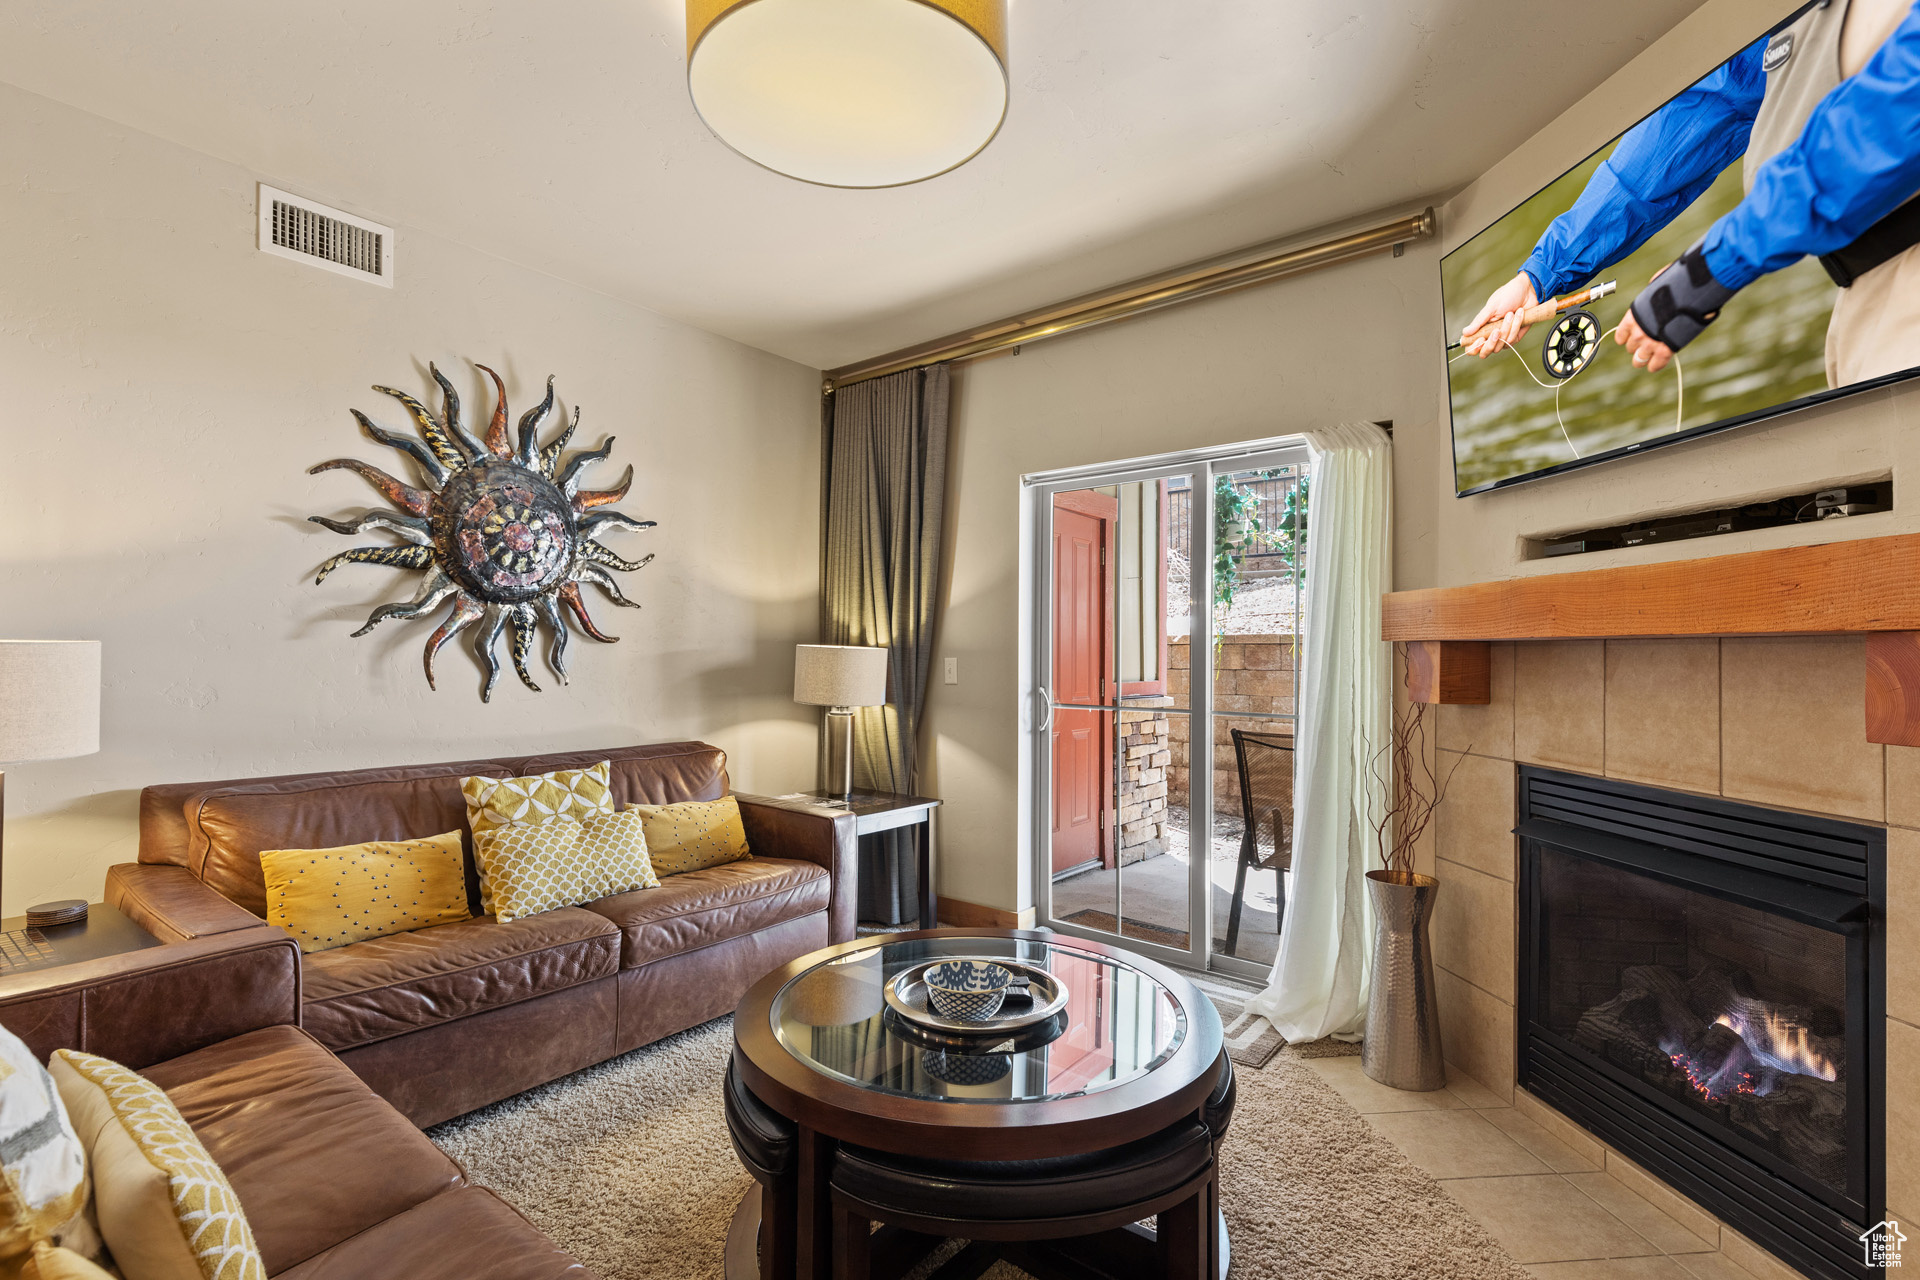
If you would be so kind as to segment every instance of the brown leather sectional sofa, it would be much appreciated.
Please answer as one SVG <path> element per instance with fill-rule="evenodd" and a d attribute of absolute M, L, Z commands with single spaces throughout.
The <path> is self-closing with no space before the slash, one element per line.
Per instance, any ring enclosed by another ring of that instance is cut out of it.
<path fill-rule="evenodd" d="M 856 847 L 851 815 L 742 795 L 740 804 L 754 858 L 663 879 L 661 886 L 503 924 L 481 915 L 468 847 L 471 919 L 304 956 L 297 1024 L 419 1127 L 434 1124 L 727 1013 L 756 979 L 793 958 L 854 934 Z M 110 869 L 106 899 L 164 941 L 207 939 L 265 927 L 260 851 L 419 837 L 466 829 L 462 775 L 523 776 L 610 760 L 616 804 L 712 800 L 729 793 L 724 754 L 717 747 L 692 742 L 342 772 L 149 787 L 142 794 L 139 862 Z"/>
<path fill-rule="evenodd" d="M 262 927 L 222 932 L 161 947 L 56 968 L 0 974 L 0 1021 L 43 1059 L 61 1047 L 100 1054 L 140 1071 L 166 1091 L 232 1183 L 247 1213 L 270 1278 L 291 1280 L 593 1280 L 592 1274 L 492 1193 L 470 1184 L 460 1168 L 301 1027 L 301 956 L 291 936 Z"/>

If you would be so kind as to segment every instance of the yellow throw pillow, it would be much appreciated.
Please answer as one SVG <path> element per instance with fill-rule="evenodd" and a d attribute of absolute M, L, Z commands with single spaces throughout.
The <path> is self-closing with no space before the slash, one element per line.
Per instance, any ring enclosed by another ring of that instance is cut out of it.
<path fill-rule="evenodd" d="M 604 760 L 588 768 L 502 779 L 476 776 L 460 779 L 473 838 L 483 911 L 493 912 L 492 886 L 480 840 L 481 832 L 501 826 L 534 825 L 562 816 L 580 820 L 614 811 L 610 775 L 610 762 Z"/>
<path fill-rule="evenodd" d="M 591 815 L 584 822 L 564 816 L 539 825 L 497 827 L 476 834 L 476 850 L 483 849 L 494 887 L 494 909 L 500 923 L 637 889 L 658 887 L 659 882 L 651 866 L 643 822 L 637 814 L 623 812 Z"/>
<path fill-rule="evenodd" d="M 120 1272 L 138 1280 L 266 1280 L 263 1262 L 239 1200 L 225 1176 L 164 1092 L 150 1081 L 107 1059 L 63 1049 L 56 1052 L 50 1070 L 87 1151 L 101 1232 Z"/>
<path fill-rule="evenodd" d="M 40 1244 L 61 1245 L 98 1258 L 100 1241 L 90 1210 L 85 1147 L 73 1126 L 50 1074 L 24 1042 L 5 1028 L 0 1028 L 0 1270 Z"/>
<path fill-rule="evenodd" d="M 644 824 L 649 855 L 656 875 L 667 876 L 715 866 L 751 857 L 737 800 L 731 795 L 712 802 L 686 802 L 668 805 L 630 805 L 622 812 L 639 813 Z"/>
<path fill-rule="evenodd" d="M 294 936 L 305 954 L 364 940 L 469 919 L 461 835 L 457 831 L 421 840 L 374 842 L 321 850 L 278 850 L 261 852 L 269 923 L 285 929 Z"/>

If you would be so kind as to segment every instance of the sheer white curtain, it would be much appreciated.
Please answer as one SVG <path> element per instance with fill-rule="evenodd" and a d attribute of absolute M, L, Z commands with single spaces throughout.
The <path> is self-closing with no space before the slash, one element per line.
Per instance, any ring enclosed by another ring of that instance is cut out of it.
<path fill-rule="evenodd" d="M 1307 546 L 1304 657 L 1299 688 L 1292 874 L 1280 949 L 1269 987 L 1249 1004 L 1291 1042 L 1358 1033 L 1364 1024 L 1372 925 L 1363 875 L 1380 862 L 1372 816 L 1385 806 L 1385 789 L 1369 765 L 1391 731 L 1390 647 L 1380 639 L 1382 593 L 1390 589 L 1391 441 L 1380 428 L 1362 422 L 1306 433 L 1312 467 Z"/>

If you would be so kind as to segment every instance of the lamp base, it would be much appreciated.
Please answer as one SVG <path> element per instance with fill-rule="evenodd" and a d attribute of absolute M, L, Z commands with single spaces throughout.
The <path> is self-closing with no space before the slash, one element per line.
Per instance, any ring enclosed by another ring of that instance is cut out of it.
<path fill-rule="evenodd" d="M 88 903 L 81 899 L 69 899 L 52 901 L 31 906 L 26 909 L 26 922 L 29 928 L 43 928 L 84 922 L 88 917 Z"/>

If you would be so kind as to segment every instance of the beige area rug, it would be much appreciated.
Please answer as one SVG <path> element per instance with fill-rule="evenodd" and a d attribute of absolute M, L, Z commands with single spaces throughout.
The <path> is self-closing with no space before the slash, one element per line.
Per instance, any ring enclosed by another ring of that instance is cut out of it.
<path fill-rule="evenodd" d="M 432 1129 L 428 1134 L 478 1182 L 490 1187 L 606 1280 L 720 1280 L 725 1237 L 731 1215 L 750 1184 L 729 1146 L 719 1088 L 731 1042 L 730 1020 L 722 1019 Z M 1280 1052 L 1261 1070 L 1240 1072 L 1237 1114 L 1223 1151 L 1223 1203 L 1231 1234 L 1235 1280 L 1319 1280 L 1526 1280 L 1526 1273 L 1450 1198 L 1364 1121 L 1290 1048 Z M 1023 1274 L 1003 1264 L 990 1273 L 991 1280 L 1016 1280 Z"/>

